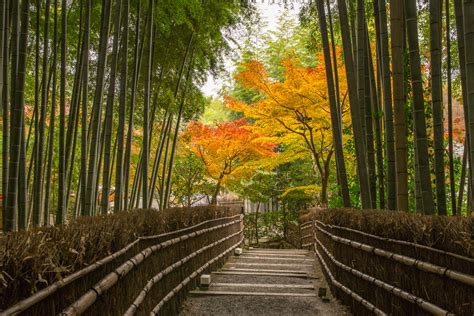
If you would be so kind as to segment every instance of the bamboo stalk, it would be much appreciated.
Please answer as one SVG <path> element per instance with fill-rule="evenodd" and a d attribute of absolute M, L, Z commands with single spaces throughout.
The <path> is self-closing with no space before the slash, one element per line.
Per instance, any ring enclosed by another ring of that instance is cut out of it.
<path fill-rule="evenodd" d="M 316 229 L 325 234 L 335 241 L 369 253 L 372 253 L 379 256 L 384 257 L 390 260 L 399 262 L 408 266 L 412 266 L 422 271 L 440 275 L 440 276 L 444 276 L 467 285 L 474 286 L 474 276 L 469 275 L 430 263 L 388 251 L 365 244 L 354 241 L 334 235 L 316 225 Z"/>
<path fill-rule="evenodd" d="M 380 240 L 381 241 L 395 243 L 403 245 L 411 246 L 439 253 L 445 255 L 453 257 L 459 259 L 464 260 L 470 263 L 474 263 L 474 258 L 470 258 L 465 256 L 454 253 L 441 250 L 427 246 L 411 242 L 400 240 L 393 239 L 382 237 L 357 230 L 351 228 L 334 225 L 326 224 L 320 221 L 316 220 L 315 222 L 325 227 L 334 228 L 344 230 L 355 233 L 365 236 Z"/>
<path fill-rule="evenodd" d="M 368 275 L 363 273 L 340 262 L 326 249 L 318 239 L 315 241 L 334 264 L 342 269 L 347 271 L 354 275 L 375 285 L 385 290 L 390 293 L 418 306 L 424 310 L 429 312 L 435 315 L 453 315 L 453 314 L 423 299 L 394 286 Z"/>

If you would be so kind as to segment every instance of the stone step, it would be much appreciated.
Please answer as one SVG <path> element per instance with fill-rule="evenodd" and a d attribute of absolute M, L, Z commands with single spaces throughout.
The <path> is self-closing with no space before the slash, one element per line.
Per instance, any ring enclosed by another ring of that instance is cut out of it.
<path fill-rule="evenodd" d="M 267 262 L 273 262 L 278 261 L 280 263 L 293 262 L 308 263 L 312 263 L 316 260 L 312 257 L 290 258 L 272 257 L 262 256 L 246 255 L 242 255 L 238 257 L 233 257 L 229 259 L 233 261 L 234 263 L 237 258 L 239 259 L 237 260 L 245 260 L 246 263 L 248 261 L 246 260 L 251 260 L 264 263 Z"/>
<path fill-rule="evenodd" d="M 251 263 L 240 262 L 236 261 L 237 262 L 228 263 L 222 268 L 247 268 L 254 269 L 265 268 L 278 270 L 282 270 L 289 269 L 301 271 L 312 271 L 312 265 L 308 264 L 300 264 L 278 263 L 261 263 L 257 262 Z"/>
<path fill-rule="evenodd" d="M 283 273 L 302 274 L 306 274 L 309 272 L 300 270 L 280 269 L 261 269 L 243 268 L 227 267 L 229 268 L 224 268 L 219 271 L 227 271 L 246 272 L 256 272 L 275 273 Z"/>
<path fill-rule="evenodd" d="M 211 277 L 211 283 L 246 283 L 275 284 L 290 284 L 309 285 L 313 285 L 313 280 L 308 278 L 296 278 L 284 276 L 274 277 L 275 276 L 257 275 L 247 275 L 221 274 L 217 274 L 213 273 Z"/>
<path fill-rule="evenodd" d="M 190 296 L 190 299 L 193 300 L 193 310 L 184 310 L 181 315 L 186 316 L 201 316 L 205 315 L 234 316 L 269 316 L 282 315 L 289 316 L 293 315 L 302 316 L 327 315 L 341 315 L 333 313 L 324 313 L 318 303 L 319 298 L 315 297 L 308 297 L 260 296 L 211 295 L 206 296 Z M 274 313 L 278 310 L 278 314 Z"/>
<path fill-rule="evenodd" d="M 212 283 L 208 290 L 213 291 L 236 292 L 265 292 L 280 293 L 284 292 L 299 293 L 316 293 L 313 284 L 267 284 L 245 283 Z"/>
<path fill-rule="evenodd" d="M 200 290 L 197 290 L 188 292 L 192 295 L 224 295 L 229 296 L 227 295 L 236 296 L 266 296 L 268 297 L 273 296 L 277 296 L 300 297 L 317 297 L 317 293 L 305 293 L 283 292 L 256 292 L 222 291 Z"/>
<path fill-rule="evenodd" d="M 310 257 L 306 254 L 292 254 L 284 253 L 286 254 L 280 253 L 268 253 L 244 251 L 242 255 L 241 256 L 249 255 L 253 256 L 268 257 L 290 258 L 303 258 Z"/>
<path fill-rule="evenodd" d="M 241 275 L 262 276 L 275 276 L 273 277 L 285 276 L 299 278 L 313 278 L 313 277 L 307 274 L 297 273 L 281 273 L 261 272 L 249 272 L 229 271 L 218 271 L 212 273 L 214 274 L 229 275 Z"/>

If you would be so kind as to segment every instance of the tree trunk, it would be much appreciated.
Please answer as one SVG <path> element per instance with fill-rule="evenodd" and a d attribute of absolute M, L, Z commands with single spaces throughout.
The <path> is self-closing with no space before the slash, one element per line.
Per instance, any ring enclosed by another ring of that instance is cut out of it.
<path fill-rule="evenodd" d="M 131 157 L 131 147 L 133 136 L 134 111 L 135 109 L 136 95 L 139 71 L 143 52 L 144 41 L 146 32 L 143 32 L 141 44 L 139 44 L 140 16 L 140 1 L 137 1 L 137 8 L 136 31 L 135 37 L 134 58 L 134 70 L 133 74 L 131 91 L 130 102 L 128 126 L 127 136 L 125 148 L 124 167 L 125 165 L 124 176 L 124 210 L 129 210 L 129 204 L 133 207 L 133 203 L 128 203 L 131 202 L 131 197 L 129 198 L 130 173 Z M 137 172 L 141 165 L 140 163 L 137 167 Z"/>
<path fill-rule="evenodd" d="M 371 199 L 371 207 L 375 210 L 377 199 L 377 180 L 376 167 L 374 143 L 373 122 L 372 102 L 370 81 L 369 54 L 371 55 L 370 49 L 370 45 L 368 36 L 367 25 L 364 18 L 364 40 L 363 44 L 364 46 L 363 50 L 364 56 L 364 97 L 365 109 L 366 143 L 368 164 Z"/>
<path fill-rule="evenodd" d="M 89 76 L 88 72 L 89 62 L 89 56 L 90 24 L 91 13 L 90 4 L 91 6 L 90 0 L 86 0 L 86 15 L 84 29 L 83 52 L 82 58 L 84 59 L 82 67 L 83 74 L 82 79 L 82 100 L 81 123 L 81 197 L 80 201 L 81 207 L 81 216 L 90 216 L 92 207 L 90 199 L 88 195 L 90 187 L 88 183 L 93 180 L 87 177 L 87 157 L 89 149 L 88 142 L 88 117 L 87 113 L 88 103 L 88 80 Z M 91 149 L 97 147 L 93 138 Z M 97 85 L 95 89 L 99 89 L 99 85 Z M 99 65 L 101 59 L 99 54 Z M 94 125 L 90 127 L 94 130 Z M 91 167 L 89 164 L 89 173 Z"/>
<path fill-rule="evenodd" d="M 104 156 L 103 175 L 101 208 L 101 212 L 104 216 L 106 214 L 109 206 L 110 184 L 111 164 L 111 150 L 113 123 L 113 109 L 115 93 L 116 77 L 118 59 L 119 39 L 120 27 L 121 1 L 117 1 L 115 4 L 114 29 L 113 36 L 113 45 L 109 84 L 106 105 L 106 113 L 104 125 L 105 140 L 104 141 Z"/>
<path fill-rule="evenodd" d="M 462 16 L 464 19 L 464 28 L 465 68 L 466 74 L 474 74 L 474 2 L 470 0 L 463 0 L 463 12 Z M 466 75 L 466 85 L 467 107 L 468 111 L 464 116 L 468 116 L 469 128 L 468 138 L 469 158 L 469 167 L 470 171 L 469 176 L 471 180 L 470 184 L 474 183 L 474 172 L 472 172 L 472 166 L 474 166 L 474 133 L 470 132 L 474 130 L 474 110 L 472 110 L 472 105 L 474 105 L 474 77 L 471 75 Z M 470 189 L 470 202 L 474 201 L 474 190 Z M 472 205 L 469 205 L 468 213 L 473 213 Z"/>
<path fill-rule="evenodd" d="M 105 68 L 107 64 L 107 48 L 109 36 L 111 9 L 111 0 L 103 0 L 100 39 L 97 66 L 97 72 L 95 90 L 94 100 L 91 119 L 92 131 L 89 153 L 88 174 L 86 184 L 87 191 L 85 196 L 86 200 L 82 210 L 82 215 L 92 215 L 92 211 L 96 203 L 95 197 L 98 189 L 97 187 L 98 169 L 98 153 L 100 141 L 100 127 L 102 112 L 103 94 L 104 86 Z M 89 30 L 84 31 L 89 32 Z"/>
<path fill-rule="evenodd" d="M 168 207 L 169 196 L 171 192 L 171 181 L 174 161 L 174 157 L 176 149 L 179 133 L 179 129 L 180 125 L 187 94 L 187 89 L 189 84 L 192 84 L 192 79 L 191 81 L 194 56 L 194 49 L 193 49 L 190 56 L 188 63 L 188 68 L 185 81 L 185 85 L 184 90 L 182 94 L 181 101 L 176 121 L 176 125 L 173 138 L 173 142 L 171 148 L 170 161 L 169 159 L 168 170 L 164 199 L 164 204 L 165 208 L 169 208 Z M 188 45 L 184 61 L 186 59 L 187 55 L 192 43 L 194 33 L 192 34 L 190 39 Z"/>
<path fill-rule="evenodd" d="M 456 207 L 456 198 L 455 181 L 454 158 L 453 133 L 453 126 L 452 103 L 452 94 L 451 53 L 450 22 L 450 0 L 445 0 L 446 28 L 446 43 L 447 57 L 446 61 L 447 65 L 447 97 L 448 105 L 447 103 L 448 119 L 448 139 L 449 161 L 449 173 L 451 208 L 452 215 L 456 215 L 457 212 Z"/>
<path fill-rule="evenodd" d="M 431 185 L 429 160 L 426 127 L 421 70 L 421 65 L 419 49 L 417 22 L 417 15 L 416 0 L 405 0 L 406 18 L 406 22 L 408 37 L 408 42 L 411 78 L 412 78 L 413 110 L 414 117 L 413 122 L 417 149 L 415 152 L 415 158 L 418 163 L 418 169 L 420 180 L 423 209 L 418 211 L 424 214 L 434 214 L 435 210 Z"/>
<path fill-rule="evenodd" d="M 351 42 L 349 34 L 349 27 L 346 4 L 345 0 L 338 0 L 338 7 L 342 33 L 344 57 L 346 68 L 346 74 L 349 91 L 349 99 L 351 107 L 352 127 L 353 127 L 354 139 L 356 154 L 357 167 L 359 180 L 362 208 L 370 208 L 371 203 L 369 183 L 365 150 L 365 146 L 363 141 L 364 137 L 362 129 L 360 108 L 359 107 L 357 97 L 357 84 L 353 59 Z"/>
<path fill-rule="evenodd" d="M 45 225 L 50 226 L 50 208 L 52 199 L 50 194 L 51 190 L 52 174 L 53 165 L 54 143 L 55 124 L 56 110 L 56 96 L 57 74 L 57 37 L 58 21 L 57 17 L 58 13 L 58 0 L 54 0 L 54 20 L 53 43 L 53 54 L 52 67 L 53 65 L 52 74 L 52 89 L 51 108 L 49 125 L 48 156 L 46 180 L 45 197 L 44 217 L 44 221 Z"/>
<path fill-rule="evenodd" d="M 407 133 L 403 86 L 404 82 L 403 67 L 403 9 L 404 11 L 403 1 L 398 1 L 390 6 L 392 66 L 393 85 L 394 118 L 395 138 L 396 160 L 397 209 L 401 211 L 408 211 L 409 207 L 408 198 L 408 182 L 407 159 L 408 155 L 407 148 Z M 388 92 L 387 83 L 389 76 L 389 70 L 387 66 L 387 61 L 385 56 L 383 68 L 384 74 L 385 110 L 388 106 Z M 382 34 L 382 40 L 385 38 Z"/>
<path fill-rule="evenodd" d="M 460 179 L 459 185 L 458 200 L 457 206 L 458 204 L 457 213 L 458 215 L 462 215 L 462 209 L 464 202 L 464 190 L 466 182 L 466 173 L 468 156 L 467 141 L 468 140 L 465 140 L 464 145 L 464 150 L 462 159 L 462 163 Z"/>
<path fill-rule="evenodd" d="M 383 94 L 384 130 L 385 142 L 385 150 L 387 165 L 387 208 L 391 210 L 397 209 L 397 190 L 396 175 L 395 152 L 394 123 L 393 118 L 391 78 L 390 69 L 390 56 L 388 38 L 386 4 L 385 0 L 377 0 L 378 15 L 379 21 L 377 25 L 379 28 L 380 37 L 376 37 L 380 47 L 380 68 L 382 80 L 381 79 Z M 383 96 L 378 96 L 381 101 Z M 376 8 L 374 4 L 374 9 Z"/>
<path fill-rule="evenodd" d="M 379 201 L 381 210 L 385 208 L 384 174 L 382 139 L 381 123 L 380 121 L 381 113 L 379 105 L 379 91 L 377 91 L 376 82 L 376 78 L 377 76 L 375 72 L 373 59 L 371 54 L 369 37 L 367 32 L 367 39 L 368 65 L 369 79 L 370 85 L 369 89 L 370 93 L 370 100 L 372 112 L 371 120 L 373 120 L 373 122 L 375 133 L 375 140 L 376 164 L 374 160 L 374 174 L 375 172 L 375 165 L 377 170 L 376 174 L 374 177 L 372 186 L 373 190 L 372 195 L 372 199 L 373 209 L 377 208 L 377 200 L 376 196 L 377 190 L 377 179 L 379 186 Z"/>
<path fill-rule="evenodd" d="M 332 55 L 333 59 L 334 75 L 334 82 L 337 108 L 339 120 L 339 125 L 341 128 L 341 135 L 342 133 L 342 112 L 340 96 L 340 91 L 339 78 L 338 69 L 337 54 L 334 34 L 334 30 L 333 26 L 332 17 L 329 0 L 325 3 L 327 4 L 328 16 L 329 22 L 329 26 L 331 41 Z M 327 25 L 326 27 L 326 34 L 327 32 Z"/>
<path fill-rule="evenodd" d="M 142 204 L 143 208 L 147 208 L 148 198 L 148 176 L 149 154 L 150 153 L 149 146 L 149 139 L 150 135 L 149 126 L 149 112 L 151 88 L 152 66 L 152 56 L 153 34 L 153 13 L 154 1 L 150 0 L 148 10 L 148 18 L 149 22 L 147 26 L 148 39 L 147 50 L 147 69 L 145 79 L 144 111 L 143 118 L 144 116 L 143 127 L 143 149 L 142 172 Z"/>
<path fill-rule="evenodd" d="M 64 224 L 67 214 L 65 190 L 66 178 L 65 151 L 65 132 L 66 98 L 66 56 L 67 52 L 66 48 L 67 40 L 67 15 L 66 17 L 67 5 L 66 0 L 62 0 L 61 11 L 61 57 L 60 64 L 61 62 L 60 83 L 60 98 L 59 139 L 59 157 L 58 180 L 58 203 L 56 217 L 56 225 Z"/>
<path fill-rule="evenodd" d="M 41 106 L 40 108 L 38 126 L 38 143 L 36 151 L 35 168 L 35 181 L 33 193 L 33 224 L 35 227 L 42 226 L 43 222 L 43 218 L 42 218 L 44 210 L 43 206 L 44 201 L 43 196 L 43 182 L 44 184 L 43 171 L 44 145 L 46 114 L 46 109 L 48 100 L 47 95 L 47 74 L 49 51 L 49 24 L 50 4 L 50 0 L 46 0 L 45 12 L 44 39 L 43 45 L 42 76 Z M 37 10 L 39 10 L 38 6 Z"/>
<path fill-rule="evenodd" d="M 255 214 L 255 231 L 256 245 L 260 244 L 259 243 L 258 225 L 258 219 L 260 204 L 262 203 L 258 202 L 257 207 Z"/>
<path fill-rule="evenodd" d="M 317 5 L 319 20 L 320 31 L 322 39 L 323 50 L 329 99 L 332 130 L 333 140 L 336 158 L 336 166 L 340 183 L 343 202 L 345 207 L 351 207 L 350 197 L 347 179 L 346 169 L 344 157 L 342 138 L 342 129 L 340 117 L 340 108 L 337 102 L 337 94 L 335 90 L 330 55 L 326 21 L 323 0 L 318 0 Z M 335 73 L 337 73 L 337 64 L 335 59 L 334 64 Z M 335 50 L 333 50 L 333 54 L 335 54 Z"/>
<path fill-rule="evenodd" d="M 442 57 L 441 44 L 442 22 L 442 0 L 430 0 L 429 6 L 430 10 L 430 43 L 431 65 L 431 90 L 433 113 L 433 124 L 434 156 L 436 187 L 436 196 L 438 215 L 447 215 L 446 196 L 446 185 L 444 165 L 444 133 L 442 89 L 442 69 L 441 61 Z"/>
<path fill-rule="evenodd" d="M 173 116 L 171 113 L 169 119 L 170 123 L 167 127 L 167 130 L 165 130 L 165 150 L 163 158 L 162 174 L 161 178 L 160 189 L 160 195 L 159 199 L 160 205 L 160 210 L 162 210 L 166 208 L 165 201 L 165 183 L 167 174 L 166 173 L 166 169 L 168 158 L 168 154 L 171 136 L 170 134 L 171 132 L 171 128 L 173 120 Z"/>
<path fill-rule="evenodd" d="M 365 61 L 364 57 L 365 49 L 365 31 L 364 27 L 365 23 L 365 15 L 364 4 L 363 0 L 357 0 L 357 42 L 356 40 L 357 48 L 357 80 L 358 102 L 360 109 L 361 116 L 360 117 L 364 138 L 365 151 L 367 151 L 367 140 L 366 117 L 366 110 L 367 106 L 365 96 Z M 370 166 L 367 167 L 370 169 Z"/>
<path fill-rule="evenodd" d="M 129 0 L 123 0 L 122 4 L 123 8 L 122 23 L 123 27 L 122 36 L 121 59 L 120 82 L 119 120 L 117 130 L 117 158 L 115 180 L 115 188 L 114 213 L 123 209 L 123 182 L 124 176 L 123 167 L 123 155 L 125 131 L 125 122 L 127 94 L 128 66 L 128 57 L 129 19 Z"/>
<path fill-rule="evenodd" d="M 29 0 L 23 0 L 21 7 L 21 28 L 19 36 L 19 41 L 17 43 L 18 34 L 18 18 L 20 13 L 19 4 L 14 2 L 12 17 L 14 22 L 13 25 L 12 41 L 13 45 L 12 52 L 12 82 L 15 82 L 14 87 L 15 97 L 12 108 L 11 117 L 11 138 L 9 168 L 9 178 L 6 214 L 6 218 L 4 230 L 5 232 L 17 230 L 17 223 L 16 223 L 18 211 L 18 200 L 19 168 L 21 145 L 21 135 L 23 134 L 24 118 L 24 95 L 27 49 L 29 17 Z M 15 53 L 16 42 L 18 45 L 18 49 Z M 19 212 L 25 212 L 24 209 Z"/>
<path fill-rule="evenodd" d="M 9 153 L 9 144 L 10 140 L 9 137 L 10 119 L 9 115 L 10 113 L 8 93 L 8 77 L 9 55 L 8 43 L 9 33 L 9 12 L 8 8 L 9 0 L 2 0 L 0 3 L 0 12 L 2 19 L 0 27 L 2 48 L 0 52 L 2 58 L 0 63 L 2 74 L 2 81 L 1 85 L 2 91 L 1 95 L 2 101 L 2 177 L 2 221 L 2 227 L 5 228 L 7 218 L 6 213 L 8 189 L 8 175 Z"/>
<path fill-rule="evenodd" d="M 224 178 L 224 174 L 221 174 L 216 185 L 216 188 L 212 197 L 211 202 L 212 205 L 217 205 L 217 198 L 220 192 L 222 180 Z"/>

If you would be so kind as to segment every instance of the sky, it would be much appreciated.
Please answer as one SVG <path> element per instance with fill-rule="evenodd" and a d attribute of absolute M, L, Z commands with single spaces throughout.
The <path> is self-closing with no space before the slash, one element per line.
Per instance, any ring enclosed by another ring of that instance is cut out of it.
<path fill-rule="evenodd" d="M 278 17 L 284 12 L 286 12 L 292 16 L 297 20 L 302 0 L 256 0 L 256 6 L 266 27 L 263 31 L 267 31 L 276 30 L 278 26 Z M 220 78 L 215 78 L 209 74 L 207 82 L 203 85 L 201 89 L 206 96 L 211 96 L 216 97 L 218 94 L 223 84 L 223 80 Z M 286 10 L 284 5 L 282 3 L 285 2 L 293 2 L 293 5 L 288 5 Z M 230 64 L 225 66 L 228 70 L 232 71 L 234 65 Z"/>

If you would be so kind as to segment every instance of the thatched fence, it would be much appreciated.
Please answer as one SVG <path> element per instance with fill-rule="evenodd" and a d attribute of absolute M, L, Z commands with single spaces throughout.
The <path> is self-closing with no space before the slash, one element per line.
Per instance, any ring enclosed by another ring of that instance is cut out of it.
<path fill-rule="evenodd" d="M 120 249 L 38 291 L 33 295 L 22 300 L 0 313 L 2 315 L 22 314 L 35 315 L 72 315 L 83 314 L 87 315 L 150 314 L 176 314 L 187 291 L 195 287 L 198 277 L 201 273 L 215 269 L 222 265 L 229 254 L 243 242 L 243 220 L 239 212 L 231 211 L 227 208 L 201 208 L 184 210 L 170 210 L 182 216 L 169 225 L 163 223 L 168 219 L 174 218 L 167 211 L 162 214 L 155 212 L 146 214 L 150 223 L 157 219 L 152 217 L 165 217 L 160 220 L 164 226 L 159 230 L 167 232 L 137 238 Z M 125 220 L 134 220 L 133 215 Z M 184 220 L 186 213 L 190 218 Z"/>
<path fill-rule="evenodd" d="M 426 216 L 395 212 L 346 210 L 325 210 L 315 212 L 303 220 L 307 221 L 302 227 L 312 226 L 313 247 L 329 283 L 337 297 L 350 306 L 356 315 L 366 315 L 368 311 L 380 315 L 474 315 L 474 260 L 473 256 L 474 218 L 462 218 Z"/>
<path fill-rule="evenodd" d="M 287 226 L 286 233 L 286 241 L 292 245 L 297 248 L 301 248 L 301 232 L 300 225 L 297 225 L 299 224 L 293 222 L 289 222 Z"/>

